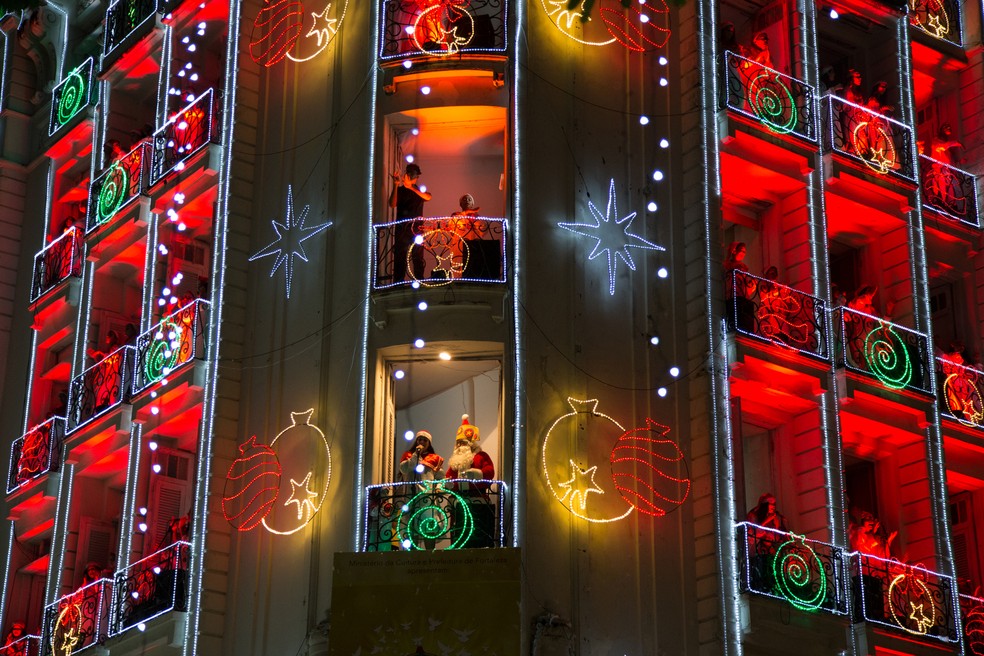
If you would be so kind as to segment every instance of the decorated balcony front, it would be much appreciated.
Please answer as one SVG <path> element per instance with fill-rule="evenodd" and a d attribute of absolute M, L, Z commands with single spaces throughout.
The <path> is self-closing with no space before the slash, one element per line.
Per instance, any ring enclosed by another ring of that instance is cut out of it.
<path fill-rule="evenodd" d="M 945 163 L 920 154 L 919 158 L 920 174 L 920 183 L 924 207 L 972 227 L 980 228 L 980 218 L 976 177 L 972 174 Z"/>
<path fill-rule="evenodd" d="M 13 442 L 11 450 L 11 456 L 7 489 L 8 494 L 49 472 L 58 471 L 60 464 L 61 445 L 65 434 L 65 419 L 61 417 L 53 417 L 34 428 Z"/>
<path fill-rule="evenodd" d="M 99 227 L 108 223 L 126 207 L 146 191 L 146 157 L 148 145 L 140 142 L 133 150 L 114 162 L 98 177 L 92 183 L 90 187 L 88 209 L 86 216 L 86 232 L 90 233 Z"/>
<path fill-rule="evenodd" d="M 909 19 L 911 24 L 922 31 L 937 39 L 947 41 L 958 46 L 962 46 L 962 34 L 960 12 L 960 4 L 954 0 L 909 0 Z"/>
<path fill-rule="evenodd" d="M 966 653 L 976 656 L 984 653 L 984 598 L 960 594 L 959 598 L 964 638 L 964 643 L 966 647 Z"/>
<path fill-rule="evenodd" d="M 150 185 L 155 184 L 172 172 L 181 172 L 185 167 L 188 159 L 211 142 L 213 138 L 214 102 L 214 91 L 209 89 L 193 100 L 183 109 L 172 117 L 154 133 L 152 145 L 153 149 L 150 170 Z"/>
<path fill-rule="evenodd" d="M 833 95 L 826 95 L 823 99 L 823 117 L 825 125 L 824 147 L 863 165 L 870 172 L 879 175 L 891 175 L 915 182 L 914 149 L 913 131 L 905 124 L 867 108 Z"/>
<path fill-rule="evenodd" d="M 771 132 L 782 135 L 791 134 L 815 143 L 817 139 L 816 95 L 813 87 L 804 82 L 730 51 L 724 53 L 721 89 L 721 107 L 748 117 L 763 124 Z"/>
<path fill-rule="evenodd" d="M 456 282 L 504 283 L 506 267 L 505 256 L 506 219 L 477 217 L 443 217 L 401 220 L 374 226 L 376 260 L 375 267 L 374 288 L 378 289 L 401 285 L 436 287 Z"/>
<path fill-rule="evenodd" d="M 803 353 L 827 359 L 825 320 L 825 306 L 822 300 L 771 280 L 751 275 L 736 268 L 733 272 L 729 322 L 741 334 L 769 342 L 781 347 L 794 349 Z"/>
<path fill-rule="evenodd" d="M 109 57 L 135 31 L 153 18 L 158 9 L 158 0 L 118 0 L 107 8 L 104 33 L 103 59 Z"/>
<path fill-rule="evenodd" d="M 447 550 L 504 546 L 507 486 L 500 480 L 478 481 L 467 479 L 449 479 L 440 481 L 400 482 L 366 486 L 365 522 L 366 530 L 362 551 L 396 551 Z"/>
<path fill-rule="evenodd" d="M 187 585 L 188 565 L 191 544 L 187 542 L 177 542 L 142 559 L 116 574 L 114 590 L 115 594 L 112 620 L 114 635 L 135 627 L 142 628 L 146 622 L 172 611 L 186 611 L 188 591 Z"/>
<path fill-rule="evenodd" d="M 52 92 L 51 114 L 49 124 L 49 136 L 53 135 L 60 129 L 70 122 L 91 104 L 93 96 L 93 59 L 89 58 L 76 68 L 69 72 Z"/>
<path fill-rule="evenodd" d="M 32 303 L 36 301 L 70 277 L 81 277 L 84 258 L 84 242 L 78 228 L 73 226 L 49 244 L 41 251 L 35 255 L 30 299 Z"/>
<path fill-rule="evenodd" d="M 206 351 L 204 338 L 210 304 L 203 300 L 195 300 L 166 317 L 159 323 L 137 338 L 132 390 L 134 395 L 161 381 L 186 364 L 205 357 Z"/>
<path fill-rule="evenodd" d="M 821 610 L 838 614 L 847 614 L 847 607 L 843 553 L 840 548 L 795 534 L 746 522 L 737 525 L 740 554 L 740 583 L 742 591 L 763 595 L 788 602 L 797 609 L 811 612 Z"/>
<path fill-rule="evenodd" d="M 113 583 L 108 579 L 101 579 L 88 584 L 65 596 L 45 608 L 44 617 L 44 632 L 42 644 L 42 656 L 62 656 L 79 653 L 91 647 L 102 644 L 109 636 L 109 613 L 111 606 Z"/>
<path fill-rule="evenodd" d="M 934 394 L 930 386 L 928 341 L 925 335 L 878 317 L 844 307 L 837 307 L 834 312 L 834 319 L 837 331 L 839 363 L 851 371 L 875 378 L 886 388 L 894 390 L 913 390 L 929 394 Z"/>
<path fill-rule="evenodd" d="M 41 641 L 40 636 L 30 635 L 26 635 L 18 639 L 12 641 L 0 648 L 0 656 L 40 656 L 41 652 Z"/>
<path fill-rule="evenodd" d="M 933 638 L 945 642 L 955 643 L 960 641 L 956 628 L 955 585 L 951 577 L 916 566 L 855 551 L 851 558 L 851 583 L 856 619 L 874 623 L 919 637 Z"/>
<path fill-rule="evenodd" d="M 70 388 L 68 427 L 70 433 L 89 421 L 111 410 L 128 398 L 129 382 L 129 374 L 134 356 L 134 347 L 124 346 L 117 349 L 73 379 Z"/>
<path fill-rule="evenodd" d="M 942 358 L 936 358 L 938 396 L 941 400 L 939 410 L 942 415 L 969 427 L 978 428 L 984 427 L 984 399 L 981 395 L 981 391 L 984 386 L 984 373 L 977 369 Z"/>
<path fill-rule="evenodd" d="M 458 55 L 505 55 L 508 0 L 389 0 L 381 3 L 381 59 L 405 61 L 414 58 L 445 58 Z"/>

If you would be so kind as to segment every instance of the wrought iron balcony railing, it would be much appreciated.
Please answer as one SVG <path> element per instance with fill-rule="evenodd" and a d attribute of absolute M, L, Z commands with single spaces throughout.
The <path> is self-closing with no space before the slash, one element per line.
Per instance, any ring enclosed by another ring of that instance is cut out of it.
<path fill-rule="evenodd" d="M 73 226 L 35 255 L 30 302 L 36 301 L 70 277 L 80 277 L 82 272 L 85 245 L 81 235 L 79 229 Z"/>
<path fill-rule="evenodd" d="M 929 394 L 934 393 L 930 386 L 929 368 L 930 359 L 927 337 L 921 333 L 868 314 L 844 307 L 834 308 L 834 319 L 837 331 L 839 363 L 848 369 L 875 378 L 887 388 L 897 390 L 916 390 Z"/>
<path fill-rule="evenodd" d="M 432 218 L 408 219 L 374 226 L 376 259 L 375 266 L 374 288 L 379 289 L 399 285 L 435 287 L 457 282 L 505 283 L 505 242 L 506 220 L 501 218 L 467 217 L 440 217 Z"/>
<path fill-rule="evenodd" d="M 133 32 L 156 14 L 158 9 L 157 0 L 118 0 L 108 7 L 105 21 L 103 54 L 104 58 L 108 56 Z"/>
<path fill-rule="evenodd" d="M 955 0 L 909 0 L 909 10 L 910 23 L 917 28 L 938 39 L 945 40 L 962 47 L 962 32 L 960 14 L 960 4 Z"/>
<path fill-rule="evenodd" d="M 919 155 L 920 185 L 923 197 L 924 206 L 949 218 L 959 221 L 975 228 L 981 227 L 976 177 L 972 174 L 924 155 Z"/>
<path fill-rule="evenodd" d="M 825 325 L 826 314 L 824 302 L 820 299 L 773 281 L 737 270 L 733 272 L 728 321 L 740 333 L 822 358 L 828 358 Z"/>
<path fill-rule="evenodd" d="M 107 639 L 109 631 L 109 614 L 112 596 L 112 581 L 108 579 L 101 579 L 64 596 L 52 604 L 45 607 L 43 624 L 42 651 L 43 656 L 64 656 L 68 654 L 77 654 L 95 645 L 101 644 Z"/>
<path fill-rule="evenodd" d="M 65 418 L 55 416 L 36 426 L 12 443 L 11 456 L 7 486 L 7 493 L 10 494 L 22 486 L 50 472 L 58 472 L 61 461 L 61 447 L 65 432 Z"/>
<path fill-rule="evenodd" d="M 919 567 L 862 553 L 856 552 L 851 555 L 851 580 L 855 611 L 861 619 L 914 635 L 930 637 L 946 642 L 959 642 L 956 626 L 955 583 L 951 577 Z"/>
<path fill-rule="evenodd" d="M 502 547 L 505 543 L 505 527 L 507 485 L 502 481 L 476 481 L 468 479 L 450 479 L 441 481 L 399 482 L 367 486 L 366 491 L 365 521 L 366 529 L 363 551 L 379 551 L 448 550 L 489 547 Z"/>
<path fill-rule="evenodd" d="M 0 648 L 0 656 L 40 656 L 41 652 L 41 640 L 40 636 L 32 635 L 26 635 Z"/>
<path fill-rule="evenodd" d="M 816 93 L 811 85 L 730 51 L 725 51 L 723 60 L 720 107 L 745 115 L 764 124 L 769 130 L 778 134 L 793 134 L 816 144 L 818 136 L 816 113 Z"/>
<path fill-rule="evenodd" d="M 213 139 L 214 101 L 214 91 L 210 88 L 192 101 L 154 133 L 152 146 L 153 150 L 150 171 L 150 181 L 151 187 L 171 172 L 183 170 L 188 159 L 208 144 Z"/>
<path fill-rule="evenodd" d="M 136 342 L 135 361 L 133 376 L 132 393 L 136 395 L 161 380 L 186 364 L 196 359 L 204 359 L 206 355 L 205 333 L 210 305 L 207 301 L 198 299 L 184 306 L 138 337 Z"/>
<path fill-rule="evenodd" d="M 187 611 L 188 585 L 187 581 L 190 546 L 189 542 L 177 542 L 138 561 L 115 575 L 112 634 L 116 635 L 172 611 Z"/>
<path fill-rule="evenodd" d="M 61 128 L 67 124 L 86 107 L 91 104 L 93 96 L 93 60 L 91 57 L 68 73 L 60 83 L 52 90 L 52 97 L 51 114 L 49 124 L 49 136 L 53 135 Z"/>
<path fill-rule="evenodd" d="M 142 141 L 131 151 L 111 164 L 103 173 L 93 180 L 90 186 L 88 206 L 86 217 L 86 233 L 90 232 L 110 221 L 124 208 L 146 191 L 146 156 L 148 145 Z"/>
<path fill-rule="evenodd" d="M 382 0 L 380 59 L 438 58 L 467 54 L 490 54 L 505 55 L 507 44 L 506 32 L 508 0 L 427 0 L 423 2 L 412 0 Z"/>
<path fill-rule="evenodd" d="M 843 552 L 840 548 L 802 536 L 742 521 L 737 526 L 740 555 L 740 586 L 743 592 L 751 592 L 786 601 L 800 610 L 811 611 L 821 610 L 837 614 L 847 614 L 847 604 Z"/>
<path fill-rule="evenodd" d="M 984 388 L 984 372 L 965 365 L 952 362 L 944 358 L 935 358 L 938 390 L 937 396 L 940 400 L 939 409 L 941 414 L 969 427 L 978 428 L 984 427 L 984 398 L 981 393 Z"/>
<path fill-rule="evenodd" d="M 862 163 L 874 173 L 883 175 L 890 174 L 915 182 L 914 141 L 912 129 L 905 124 L 842 98 L 829 94 L 823 97 L 823 119 L 825 124 L 824 147 L 826 151 L 832 150 Z"/>
<path fill-rule="evenodd" d="M 965 647 L 965 654 L 976 656 L 984 655 L 984 599 L 967 595 L 960 594 L 959 598 Z"/>
<path fill-rule="evenodd" d="M 107 412 L 129 398 L 129 377 L 134 356 L 134 347 L 127 345 L 117 349 L 73 379 L 70 386 L 69 403 L 68 432 L 72 432 L 89 421 Z"/>

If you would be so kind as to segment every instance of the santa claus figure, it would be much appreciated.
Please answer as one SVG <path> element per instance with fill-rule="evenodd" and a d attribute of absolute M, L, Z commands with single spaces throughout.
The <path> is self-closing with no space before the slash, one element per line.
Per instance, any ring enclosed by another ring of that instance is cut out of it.
<path fill-rule="evenodd" d="M 469 416 L 465 414 L 457 431 L 454 452 L 448 460 L 449 468 L 445 476 L 450 479 L 493 480 L 495 475 L 494 466 L 491 458 L 483 451 L 479 442 L 480 436 L 478 428 L 469 424 Z M 463 483 L 448 486 L 464 498 L 474 522 L 474 527 L 462 546 L 467 548 L 495 547 L 495 508 L 489 497 L 489 485 Z M 466 523 L 463 515 L 464 509 L 455 507 L 451 532 L 453 541 L 457 541 Z"/>
<path fill-rule="evenodd" d="M 446 475 L 447 479 L 483 479 L 490 480 L 494 478 L 494 465 L 490 457 L 483 451 L 479 442 L 480 433 L 478 428 L 469 424 L 469 415 L 464 414 L 456 435 L 454 452 L 448 460 L 449 468 Z"/>

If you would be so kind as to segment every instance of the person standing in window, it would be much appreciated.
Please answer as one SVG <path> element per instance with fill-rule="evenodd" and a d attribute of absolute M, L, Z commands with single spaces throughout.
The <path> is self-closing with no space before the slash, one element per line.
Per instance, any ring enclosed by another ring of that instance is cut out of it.
<path fill-rule="evenodd" d="M 395 171 L 392 175 L 394 185 L 389 198 L 389 206 L 396 209 L 396 218 L 398 222 L 394 229 L 393 275 L 392 282 L 398 283 L 407 281 L 407 269 L 408 259 L 412 264 L 412 274 L 415 279 L 422 279 L 424 272 L 424 252 L 420 245 L 415 249 L 414 239 L 418 222 L 412 220 L 423 216 L 424 202 L 431 200 L 432 195 L 418 187 L 417 182 L 422 174 L 418 164 L 411 163 L 406 165 L 404 172 Z"/>

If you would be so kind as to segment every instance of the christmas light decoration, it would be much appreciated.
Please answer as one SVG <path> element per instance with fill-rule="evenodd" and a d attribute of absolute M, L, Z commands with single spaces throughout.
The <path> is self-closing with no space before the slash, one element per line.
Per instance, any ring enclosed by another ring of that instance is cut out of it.
<path fill-rule="evenodd" d="M 82 612 L 79 603 L 69 603 L 62 608 L 55 622 L 51 637 L 51 645 L 52 653 L 57 656 L 71 656 L 76 646 L 83 638 L 81 634 Z"/>
<path fill-rule="evenodd" d="M 456 550 L 467 544 L 474 531 L 474 520 L 470 505 L 470 501 L 447 487 L 430 481 L 421 481 L 422 489 L 402 506 L 397 521 L 399 543 L 407 550 L 425 550 L 431 544 L 448 536 L 451 540 L 449 544 L 440 548 L 444 550 Z"/>
<path fill-rule="evenodd" d="M 253 20 L 253 31 L 255 38 L 249 45 L 250 54 L 254 62 L 265 67 L 271 67 L 287 59 L 297 63 L 303 63 L 314 59 L 324 52 L 337 33 L 344 19 L 349 0 L 340 0 L 341 9 L 333 8 L 336 3 L 328 2 L 320 12 L 308 11 L 303 3 L 296 0 L 264 0 L 264 6 Z M 315 42 L 313 49 L 303 47 L 312 37 Z M 307 24 L 308 30 L 303 32 Z M 310 19 L 305 18 L 310 13 Z"/>
<path fill-rule="evenodd" d="M 252 437 L 238 447 L 240 456 L 233 461 L 227 473 L 222 502 L 223 515 L 228 522 L 239 531 L 248 531 L 258 526 L 272 508 L 277 498 L 280 485 L 282 470 L 276 454 L 268 445 L 258 443 L 256 436 Z"/>
<path fill-rule="evenodd" d="M 893 578 L 888 589 L 889 607 L 892 618 L 896 625 L 908 632 L 917 635 L 925 635 L 936 622 L 936 608 L 931 591 L 924 581 L 917 576 L 917 570 L 913 570 L 899 574 Z"/>
<path fill-rule="evenodd" d="M 909 0 L 910 23 L 933 37 L 945 40 L 950 32 L 950 20 L 943 2 L 939 0 Z"/>
<path fill-rule="evenodd" d="M 897 161 L 895 147 L 891 137 L 882 126 L 876 125 L 871 121 L 861 121 L 855 125 L 852 135 L 852 141 L 854 152 L 868 167 L 877 173 L 884 174 L 895 168 Z"/>
<path fill-rule="evenodd" d="M 881 326 L 870 331 L 867 335 L 864 342 L 864 356 L 868 366 L 868 370 L 884 385 L 892 389 L 903 389 L 911 382 L 913 373 L 912 364 L 905 344 L 898 335 L 891 324 L 884 322 Z"/>
<path fill-rule="evenodd" d="M 963 618 L 963 627 L 966 645 L 969 653 L 975 656 L 984 656 L 984 599 L 962 596 L 967 602 Z"/>
<path fill-rule="evenodd" d="M 288 470 L 290 461 L 285 465 L 284 454 L 290 454 L 293 460 L 301 461 L 305 466 L 315 465 L 299 483 L 288 476 L 291 489 L 289 497 L 282 506 L 297 503 L 297 517 L 279 517 L 275 507 L 261 517 L 260 521 L 266 530 L 277 535 L 291 535 L 306 527 L 319 512 L 325 500 L 331 478 L 331 451 L 324 433 L 310 422 L 314 408 L 301 412 L 291 412 L 291 425 L 283 429 L 270 443 L 270 449 L 277 453 L 278 462 Z M 309 489 L 313 479 L 316 486 L 315 490 Z M 284 491 L 282 481 L 277 496 Z M 318 479 L 323 480 L 323 485 L 318 485 Z"/>
<path fill-rule="evenodd" d="M 291 283 L 294 273 L 294 256 L 298 257 L 305 262 L 309 262 L 303 246 L 304 242 L 331 226 L 333 222 L 327 222 L 308 228 L 304 224 L 311 205 L 305 205 L 299 216 L 295 222 L 292 194 L 292 187 L 288 184 L 287 201 L 287 211 L 284 224 L 274 220 L 270 220 L 277 237 L 274 241 L 250 257 L 249 262 L 272 255 L 275 259 L 270 275 L 271 279 L 283 264 L 286 278 L 286 297 L 290 299 Z"/>
<path fill-rule="evenodd" d="M 53 135 L 57 130 L 64 126 L 76 116 L 90 101 L 90 94 L 93 62 L 91 57 L 70 72 L 52 92 L 52 119 L 49 128 L 49 135 Z"/>
<path fill-rule="evenodd" d="M 603 445 L 605 436 L 613 433 L 612 442 L 627 431 L 614 419 L 597 411 L 598 399 L 580 400 L 568 397 L 567 401 L 572 411 L 557 418 L 546 432 L 541 451 L 542 468 L 547 485 L 558 501 L 577 517 L 591 522 L 604 523 L 621 520 L 631 514 L 635 507 L 625 503 L 613 480 L 596 481 L 597 465 L 592 465 L 590 461 L 593 456 L 599 461 L 610 459 L 611 448 Z M 564 439 L 565 431 L 579 436 L 576 440 Z M 565 444 L 574 444 L 572 449 L 565 448 Z M 556 430 L 558 437 L 552 437 Z"/>
<path fill-rule="evenodd" d="M 145 143 L 140 143 L 134 149 L 111 164 L 106 171 L 92 181 L 90 188 L 89 206 L 86 218 L 87 231 L 90 231 L 111 221 L 122 209 L 137 198 L 144 190 Z"/>
<path fill-rule="evenodd" d="M 805 541 L 805 537 L 790 533 L 790 539 L 778 546 L 773 557 L 773 576 L 780 593 L 795 607 L 801 610 L 811 611 L 818 610 L 825 600 L 829 585 L 823 565 L 815 552 Z"/>
<path fill-rule="evenodd" d="M 619 0 L 600 0 L 598 12 L 600 19 L 599 24 L 589 20 L 586 7 L 594 0 L 583 0 L 572 7 L 568 0 L 541 0 L 541 4 L 548 17 L 559 30 L 568 37 L 582 44 L 592 46 L 604 46 L 617 43 L 631 51 L 640 52 L 665 46 L 672 32 L 668 28 L 668 8 L 663 0 L 647 0 L 646 4 L 624 6 Z"/>
<path fill-rule="evenodd" d="M 674 476 L 663 470 L 663 466 L 684 462 L 684 455 L 676 443 L 668 439 L 662 439 L 670 432 L 670 428 L 647 417 L 645 426 L 628 430 L 619 437 L 612 449 L 610 459 L 615 486 L 625 501 L 644 514 L 656 517 L 662 517 L 683 503 L 690 494 L 691 479 Z"/>
<path fill-rule="evenodd" d="M 799 121 L 798 113 L 795 99 L 791 91 L 773 69 L 763 68 L 752 75 L 747 84 L 746 99 L 752 110 L 771 131 L 781 134 L 787 134 L 794 130 Z"/>
<path fill-rule="evenodd" d="M 415 47 L 422 53 L 435 56 L 445 56 L 457 54 L 460 49 L 470 43 L 475 33 L 475 19 L 467 10 L 467 0 L 437 0 L 437 2 L 423 9 L 417 16 L 413 24 L 411 34 Z"/>
<path fill-rule="evenodd" d="M 984 400 L 979 389 L 972 378 L 962 373 L 952 372 L 947 375 L 944 384 L 944 398 L 950 415 L 962 424 L 972 427 L 981 427 L 984 416 Z"/>
<path fill-rule="evenodd" d="M 558 226 L 575 234 L 593 239 L 595 243 L 588 257 L 590 261 L 604 254 L 608 265 L 609 294 L 614 296 L 615 292 L 618 260 L 620 259 L 634 272 L 636 267 L 629 251 L 630 247 L 648 250 L 665 251 L 663 247 L 649 241 L 630 231 L 631 225 L 638 214 L 634 211 L 619 219 L 616 203 L 615 183 L 613 177 L 610 181 L 608 200 L 604 216 L 589 198 L 588 203 L 593 219 L 593 223 L 561 222 Z"/>

